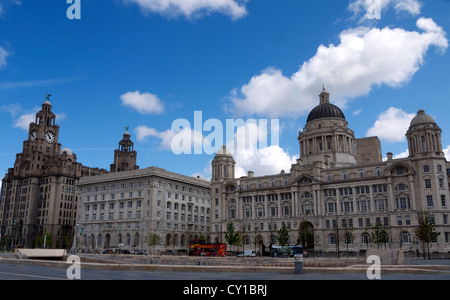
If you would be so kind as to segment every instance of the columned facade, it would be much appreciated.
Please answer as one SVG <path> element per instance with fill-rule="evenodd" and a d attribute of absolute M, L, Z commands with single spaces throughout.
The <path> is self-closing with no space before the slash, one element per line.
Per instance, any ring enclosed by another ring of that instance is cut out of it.
<path fill-rule="evenodd" d="M 440 235 L 431 244 L 431 251 L 445 252 L 450 251 L 450 224 L 448 219 L 450 212 L 449 177 L 450 165 L 445 159 L 441 143 L 441 130 L 430 116 L 420 109 L 406 134 L 409 146 L 409 158 L 394 159 L 391 153 L 387 153 L 387 160 L 382 161 L 380 143 L 377 137 L 356 139 L 341 110 L 329 102 L 329 94 L 324 89 L 320 95 L 320 104 L 311 111 L 304 129 L 299 134 L 300 157 L 289 172 L 256 177 L 250 170 L 247 177 L 235 178 L 231 176 L 221 177 L 213 171 L 224 158 L 223 153 L 217 154 L 212 163 L 213 173 L 211 188 L 212 209 L 211 222 L 211 238 L 217 242 L 225 242 L 224 232 L 229 221 L 244 237 L 245 248 L 265 252 L 276 243 L 276 232 L 285 224 L 289 231 L 291 245 L 300 244 L 313 251 L 334 252 L 347 250 L 356 252 L 377 247 L 369 238 L 375 224 L 380 224 L 388 234 L 387 249 L 423 250 L 415 238 L 414 231 L 422 214 L 428 214 Z M 232 156 L 227 155 L 228 163 L 234 164 Z M 305 230 L 311 233 L 310 238 L 305 240 Z"/>

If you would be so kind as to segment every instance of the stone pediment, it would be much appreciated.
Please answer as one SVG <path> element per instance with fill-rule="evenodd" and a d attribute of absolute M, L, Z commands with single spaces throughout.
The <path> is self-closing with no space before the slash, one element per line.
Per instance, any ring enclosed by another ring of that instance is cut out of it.
<path fill-rule="evenodd" d="M 302 173 L 293 179 L 291 180 L 290 184 L 293 185 L 308 185 L 317 183 L 321 183 L 321 181 L 307 174 Z"/>

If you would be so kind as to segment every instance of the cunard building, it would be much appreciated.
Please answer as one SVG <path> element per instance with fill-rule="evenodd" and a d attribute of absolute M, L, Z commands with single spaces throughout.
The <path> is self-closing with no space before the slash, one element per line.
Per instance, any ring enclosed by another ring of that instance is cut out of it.
<path fill-rule="evenodd" d="M 152 240 L 158 237 L 158 242 L 153 243 L 155 249 L 186 249 L 190 239 L 202 237 L 208 238 L 208 234 L 210 230 L 210 182 L 203 179 L 186 176 L 155 167 L 140 169 L 136 164 L 137 153 L 131 140 L 130 134 L 127 130 L 114 153 L 114 163 L 110 165 L 111 172 L 107 174 L 81 178 L 77 185 L 79 203 L 77 227 L 77 248 L 89 252 L 94 252 L 107 250 L 114 251 L 153 250 L 150 245 Z"/>
<path fill-rule="evenodd" d="M 246 177 L 236 178 L 234 173 L 235 161 L 225 148 L 218 152 L 212 162 L 211 205 L 211 240 L 217 242 L 225 242 L 224 233 L 230 221 L 244 237 L 244 243 L 259 250 L 268 251 L 268 246 L 277 244 L 276 233 L 284 224 L 288 228 L 291 246 L 299 242 L 311 250 L 329 252 L 346 249 L 353 251 L 377 247 L 370 238 L 371 228 L 377 223 L 387 232 L 387 242 L 383 247 L 408 250 L 420 249 L 414 234 L 420 216 L 426 213 L 440 234 L 431 242 L 431 251 L 450 252 L 450 227 L 448 218 L 450 213 L 449 176 L 450 165 L 445 159 L 441 142 L 441 130 L 432 117 L 420 110 L 412 120 L 406 135 L 408 143 L 409 157 L 394 160 L 392 153 L 387 153 L 387 160 L 383 161 L 380 143 L 378 137 L 355 138 L 354 132 L 350 129 L 341 109 L 330 103 L 329 94 L 324 89 L 320 96 L 320 103 L 310 112 L 305 126 L 298 136 L 300 157 L 288 172 L 257 177 L 250 171 Z"/>
<path fill-rule="evenodd" d="M 29 124 L 28 138 L 23 143 L 23 151 L 17 154 L 14 167 L 10 168 L 3 179 L 0 210 L 0 233 L 7 247 L 42 247 L 44 235 L 46 239 L 46 246 L 61 248 L 71 247 L 78 203 L 75 185 L 82 176 L 101 174 L 107 171 L 87 167 L 78 162 L 76 155 L 68 148 L 63 148 L 59 141 L 59 126 L 56 121 L 48 95 L 47 100 L 42 105 L 42 109 L 36 114 L 35 121 Z"/>

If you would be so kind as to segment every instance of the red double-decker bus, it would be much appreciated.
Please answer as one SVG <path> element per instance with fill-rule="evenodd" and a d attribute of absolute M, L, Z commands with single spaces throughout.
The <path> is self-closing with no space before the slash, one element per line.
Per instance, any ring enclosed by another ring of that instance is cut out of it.
<path fill-rule="evenodd" d="M 189 243 L 189 256 L 220 256 L 225 257 L 226 255 L 226 244 L 218 244 L 206 243 L 202 240 L 191 240 Z"/>

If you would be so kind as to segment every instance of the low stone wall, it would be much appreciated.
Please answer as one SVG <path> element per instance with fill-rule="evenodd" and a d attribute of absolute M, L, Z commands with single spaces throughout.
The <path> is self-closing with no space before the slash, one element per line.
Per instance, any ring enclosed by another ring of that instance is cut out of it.
<path fill-rule="evenodd" d="M 158 256 L 136 255 L 119 255 L 115 254 L 99 255 L 90 255 L 80 254 L 81 261 L 87 262 L 104 263 L 121 264 L 125 263 L 130 264 L 147 264 L 170 265 L 192 265 L 215 266 L 241 266 L 288 267 L 295 267 L 295 262 L 294 258 L 253 257 L 209 257 L 175 256 L 166 255 Z M 360 264 L 365 263 L 365 257 L 360 258 L 303 258 L 304 266 L 307 267 L 342 267 L 355 264 Z"/>
<path fill-rule="evenodd" d="M 404 263 L 404 258 L 403 251 L 401 250 L 368 250 L 366 253 L 366 258 L 367 258 L 372 255 L 376 255 L 376 256 L 380 257 L 382 266 L 383 265 L 403 265 Z"/>

